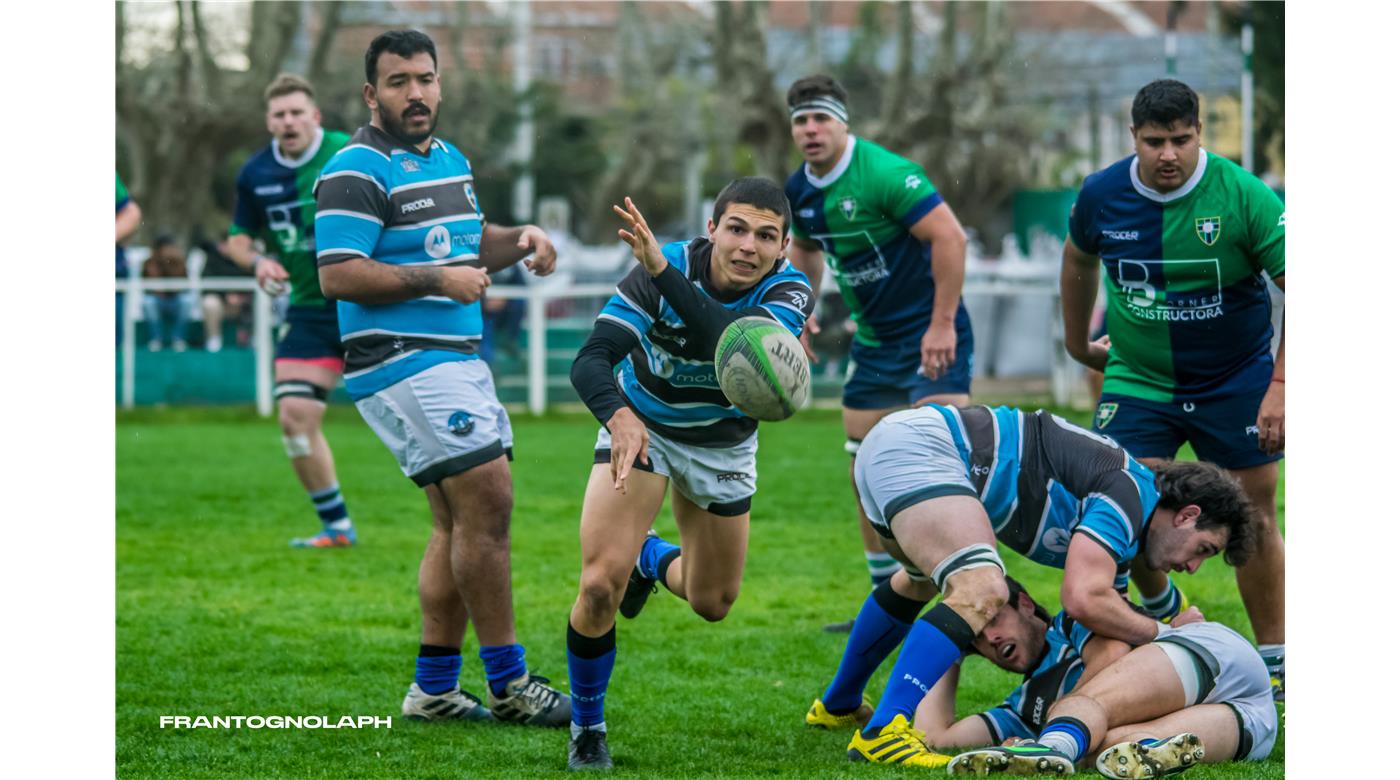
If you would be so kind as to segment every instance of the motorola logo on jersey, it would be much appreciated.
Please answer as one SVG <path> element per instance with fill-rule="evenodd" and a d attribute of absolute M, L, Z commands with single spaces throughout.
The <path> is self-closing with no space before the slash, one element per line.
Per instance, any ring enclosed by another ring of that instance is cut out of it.
<path fill-rule="evenodd" d="M 1063 553 L 1067 552 L 1070 541 L 1070 536 L 1069 532 L 1061 528 L 1054 528 L 1047 531 L 1041 542 L 1042 546 L 1047 550 L 1057 553 Z"/>
<path fill-rule="evenodd" d="M 438 225 L 431 228 L 424 239 L 424 251 L 430 256 L 436 259 L 444 258 L 451 252 L 452 238 L 449 230 L 444 225 Z"/>

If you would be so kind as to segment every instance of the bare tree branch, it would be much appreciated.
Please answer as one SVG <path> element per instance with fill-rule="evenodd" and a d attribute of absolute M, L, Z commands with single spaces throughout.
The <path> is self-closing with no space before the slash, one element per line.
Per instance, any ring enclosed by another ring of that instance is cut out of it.
<path fill-rule="evenodd" d="M 206 93 L 209 97 L 219 97 L 223 95 L 223 87 L 222 74 L 210 50 L 201 14 L 201 3 L 197 0 L 193 0 L 190 5 L 191 17 L 198 51 L 200 67 Z"/>
<path fill-rule="evenodd" d="M 321 24 L 310 60 L 308 78 L 314 84 L 320 84 L 326 74 L 329 56 L 336 35 L 340 28 L 344 5 L 340 0 L 318 3 L 317 7 L 321 10 Z M 466 3 L 460 3 L 458 7 L 463 8 Z"/>

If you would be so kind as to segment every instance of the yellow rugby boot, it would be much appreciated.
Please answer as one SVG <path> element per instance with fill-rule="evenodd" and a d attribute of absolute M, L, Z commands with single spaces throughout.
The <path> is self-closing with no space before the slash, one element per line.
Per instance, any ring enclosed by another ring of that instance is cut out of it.
<path fill-rule="evenodd" d="M 881 729 L 877 736 L 866 738 L 860 731 L 856 731 L 848 746 L 847 755 L 851 761 L 922 767 L 932 769 L 943 769 L 949 762 L 951 757 L 931 751 L 923 741 L 924 732 L 913 728 L 905 716 L 897 714 L 892 721 Z"/>
<path fill-rule="evenodd" d="M 817 698 L 806 713 L 805 720 L 807 727 L 829 730 L 859 729 L 864 727 L 872 716 L 874 711 L 872 703 L 867 699 L 863 698 L 861 705 L 853 712 L 837 715 L 830 713 L 820 698 Z"/>

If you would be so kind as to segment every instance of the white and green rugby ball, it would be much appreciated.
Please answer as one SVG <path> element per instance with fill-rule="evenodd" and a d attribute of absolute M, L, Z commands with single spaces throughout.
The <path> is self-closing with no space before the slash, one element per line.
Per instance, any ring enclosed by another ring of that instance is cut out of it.
<path fill-rule="evenodd" d="M 800 342 L 784 327 L 774 320 L 760 316 L 749 316 L 738 319 L 725 328 L 718 342 L 714 361 L 719 387 L 731 403 L 746 415 L 761 421 L 781 421 L 791 416 L 808 401 L 810 393 L 810 369 Z"/>

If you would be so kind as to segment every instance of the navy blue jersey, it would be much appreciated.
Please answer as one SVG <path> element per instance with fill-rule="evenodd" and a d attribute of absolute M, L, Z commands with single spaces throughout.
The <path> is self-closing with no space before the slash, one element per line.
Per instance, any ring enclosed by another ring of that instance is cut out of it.
<path fill-rule="evenodd" d="M 1046 722 L 1049 709 L 1060 697 L 1073 690 L 1085 670 L 1081 656 L 1085 645 L 1094 634 L 1075 621 L 1062 610 L 1053 619 L 1045 635 L 1046 646 L 1037 664 L 999 706 L 978 715 L 986 723 L 997 744 L 1008 738 L 1036 738 Z"/>
<path fill-rule="evenodd" d="M 1037 563 L 1063 569 L 1072 535 L 1083 534 L 1104 548 L 1118 565 L 1117 590 L 1126 591 L 1129 564 L 1136 555 L 1159 496 L 1152 471 L 1135 460 L 1111 439 L 1085 430 L 1043 410 L 1030 413 L 1007 407 L 992 408 L 981 406 L 959 409 L 931 404 L 946 420 L 999 541 Z"/>
<path fill-rule="evenodd" d="M 471 166 L 458 149 L 436 138 L 426 154 L 404 145 L 373 126 L 364 126 L 326 166 L 317 187 L 316 237 L 317 263 L 322 266 L 362 257 L 396 266 L 446 266 L 477 263 L 484 222 L 474 193 Z M 443 296 L 429 296 L 382 306 L 338 301 L 340 332 L 346 351 L 346 388 L 353 399 L 363 398 L 433 366 L 452 361 L 476 359 L 483 326 L 480 302 L 463 304 Z"/>
<path fill-rule="evenodd" d="M 719 389 L 711 350 L 703 350 L 687 338 L 687 325 L 657 288 L 643 267 L 637 266 L 624 278 L 597 318 L 629 330 L 640 344 L 620 363 L 616 377 L 627 402 L 649 427 L 676 441 L 712 447 L 728 446 L 744 440 L 755 431 L 757 423 L 734 407 Z M 732 311 L 759 306 L 796 336 L 815 304 L 807 277 L 783 258 L 755 286 L 735 296 L 723 296 L 708 285 L 712 243 L 703 237 L 687 242 L 674 242 L 663 247 L 662 255 L 704 293 Z"/>

